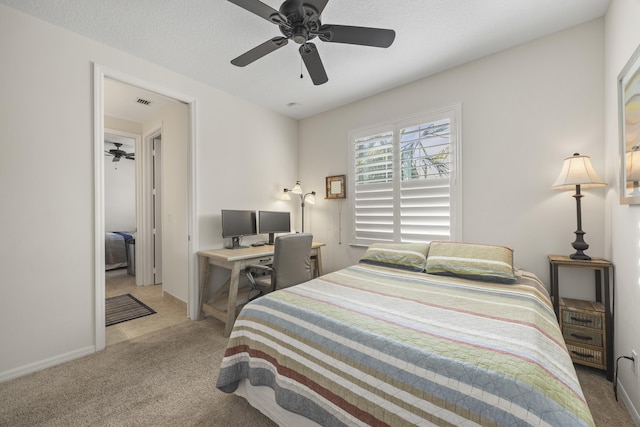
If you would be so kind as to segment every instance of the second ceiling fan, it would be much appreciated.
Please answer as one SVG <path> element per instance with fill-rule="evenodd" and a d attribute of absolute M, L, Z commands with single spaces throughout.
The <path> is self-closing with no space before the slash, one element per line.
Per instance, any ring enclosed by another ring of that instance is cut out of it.
<path fill-rule="evenodd" d="M 105 150 L 105 153 L 109 155 L 113 156 L 112 162 L 119 162 L 121 158 L 125 158 L 131 160 L 135 160 L 135 154 L 133 153 L 128 153 L 125 151 L 121 149 L 122 143 L 113 142 L 113 144 L 116 148 L 115 149 Z"/>
<path fill-rule="evenodd" d="M 299 51 L 306 68 L 314 84 L 319 85 L 326 83 L 328 78 L 316 47 L 310 40 L 316 37 L 325 42 L 343 43 L 384 48 L 390 47 L 395 38 L 395 31 L 388 29 L 339 25 L 323 25 L 320 20 L 322 12 L 329 0 L 286 0 L 280 7 L 278 11 L 258 0 L 228 0 L 231 2 L 258 16 L 278 25 L 283 36 L 272 38 L 232 60 L 232 64 L 241 67 L 245 66 L 286 45 L 290 39 L 301 45 Z"/>

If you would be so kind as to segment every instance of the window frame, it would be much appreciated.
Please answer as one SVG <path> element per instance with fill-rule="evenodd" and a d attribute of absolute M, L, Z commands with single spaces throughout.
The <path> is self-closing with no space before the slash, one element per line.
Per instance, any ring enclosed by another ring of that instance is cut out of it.
<path fill-rule="evenodd" d="M 450 222 L 449 241 L 462 241 L 462 155 L 461 151 L 462 143 L 462 109 L 460 103 L 412 115 L 406 116 L 359 128 L 350 130 L 348 136 L 348 202 L 350 213 L 350 225 L 351 229 L 350 246 L 369 246 L 370 244 L 384 241 L 375 239 L 356 239 L 355 209 L 355 189 L 356 185 L 355 172 L 355 155 L 354 144 L 356 139 L 382 133 L 391 130 L 393 134 L 394 175 L 393 184 L 394 203 L 393 210 L 394 219 L 399 217 L 401 208 L 399 194 L 401 185 L 400 172 L 398 168 L 400 155 L 399 130 L 405 128 L 448 118 L 450 122 L 450 138 L 449 205 L 449 214 Z M 394 221 L 393 242 L 400 243 L 400 221 Z"/>

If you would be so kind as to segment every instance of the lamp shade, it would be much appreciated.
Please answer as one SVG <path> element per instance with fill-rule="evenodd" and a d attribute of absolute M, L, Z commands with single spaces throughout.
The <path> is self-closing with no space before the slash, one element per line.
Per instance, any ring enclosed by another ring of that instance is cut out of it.
<path fill-rule="evenodd" d="M 302 194 L 302 191 L 300 181 L 297 181 L 295 185 L 290 191 L 295 194 Z"/>
<path fill-rule="evenodd" d="M 632 151 L 625 153 L 625 165 L 626 181 L 640 181 L 640 150 L 637 149 Z"/>
<path fill-rule="evenodd" d="M 312 205 L 314 205 L 316 202 L 315 195 L 315 191 L 313 191 L 305 196 L 305 198 L 306 202 Z"/>
<path fill-rule="evenodd" d="M 606 183 L 600 178 L 591 165 L 590 158 L 577 153 L 570 157 L 565 159 L 559 176 L 553 184 L 551 188 L 555 190 L 574 190 L 578 184 L 583 188 L 593 188 L 606 186 Z"/>

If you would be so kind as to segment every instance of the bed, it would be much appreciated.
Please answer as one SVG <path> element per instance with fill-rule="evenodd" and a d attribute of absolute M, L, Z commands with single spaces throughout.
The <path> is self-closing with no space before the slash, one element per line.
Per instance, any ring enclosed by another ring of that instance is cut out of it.
<path fill-rule="evenodd" d="M 127 267 L 127 259 L 126 244 L 129 240 L 134 239 L 134 234 L 127 232 L 107 232 L 105 235 L 105 270 L 111 270 L 119 268 Z"/>
<path fill-rule="evenodd" d="M 434 242 L 429 245 L 372 245 L 360 263 L 302 284 L 268 294 L 244 306 L 236 321 L 218 374 L 217 387 L 224 392 L 238 394 L 280 425 L 302 426 L 409 425 L 469 426 L 477 425 L 586 426 L 595 425 L 564 343 L 545 285 L 534 274 L 513 268 L 513 254 L 508 248 Z"/>

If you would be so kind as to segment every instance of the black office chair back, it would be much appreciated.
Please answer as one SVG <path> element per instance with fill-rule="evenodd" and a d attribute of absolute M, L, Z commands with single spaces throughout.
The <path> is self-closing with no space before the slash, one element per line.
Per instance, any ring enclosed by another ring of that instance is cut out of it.
<path fill-rule="evenodd" d="M 312 276 L 310 257 L 313 235 L 309 233 L 296 233 L 276 237 L 275 242 L 273 268 L 275 272 L 275 288 L 276 290 L 288 287 L 311 280 Z"/>

